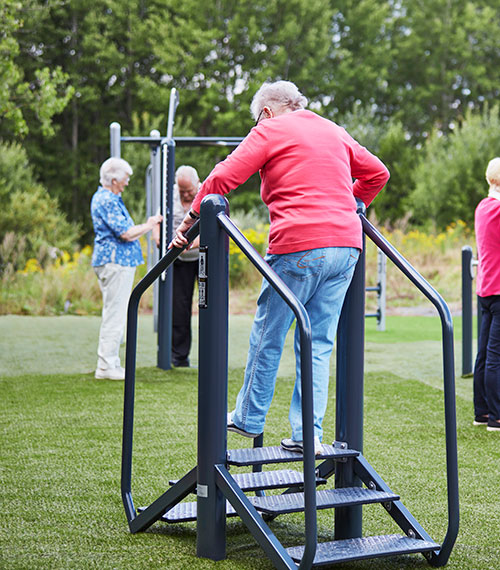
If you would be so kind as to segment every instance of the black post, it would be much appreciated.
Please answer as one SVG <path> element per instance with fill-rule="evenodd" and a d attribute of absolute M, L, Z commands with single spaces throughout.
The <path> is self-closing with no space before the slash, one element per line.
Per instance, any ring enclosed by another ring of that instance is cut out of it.
<path fill-rule="evenodd" d="M 472 262 L 473 254 L 471 246 L 464 246 L 462 249 L 462 377 L 471 374 L 473 370 L 473 322 L 472 289 L 473 276 L 472 271 Z"/>
<path fill-rule="evenodd" d="M 160 278 L 158 284 L 158 340 L 157 367 L 168 371 L 171 367 L 172 320 L 173 266 L 170 266 Z M 173 139 L 168 139 L 162 146 L 162 185 L 161 212 L 164 217 L 165 232 L 162 232 L 160 245 L 162 254 L 166 253 L 168 244 L 173 230 L 173 190 L 175 171 L 175 145 Z"/>
<path fill-rule="evenodd" d="M 346 295 L 339 322 L 337 335 L 336 406 L 336 441 L 348 443 L 348 447 L 362 452 L 363 447 L 363 408 L 364 386 L 364 346 L 365 302 L 365 268 L 364 237 L 363 233 L 363 250 L 357 264 L 352 281 Z M 335 539 L 357 538 L 362 536 L 362 506 L 335 509 Z M 362 486 L 361 480 L 353 474 L 352 461 L 336 464 L 335 487 L 349 487 Z M 358 213 L 364 213 L 364 204 L 358 204 Z"/>
<path fill-rule="evenodd" d="M 217 214 L 223 212 L 228 213 L 228 203 L 223 197 L 216 195 L 208 195 L 202 202 L 200 212 L 199 300 L 199 362 L 198 429 L 197 520 L 197 556 L 216 560 L 224 559 L 226 555 L 225 529 L 226 521 L 225 498 L 217 486 L 215 478 L 215 465 L 225 465 L 227 445 L 226 419 L 227 415 L 228 319 L 228 294 L 229 238 L 218 222 Z"/>

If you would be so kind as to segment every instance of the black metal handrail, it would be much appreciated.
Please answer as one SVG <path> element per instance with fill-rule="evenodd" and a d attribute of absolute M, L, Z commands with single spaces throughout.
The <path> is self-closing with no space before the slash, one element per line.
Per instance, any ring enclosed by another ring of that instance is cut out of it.
<path fill-rule="evenodd" d="M 429 562 L 434 566 L 440 566 L 446 563 L 458 535 L 459 523 L 458 457 L 457 450 L 454 355 L 453 332 L 453 323 L 451 313 L 447 304 L 441 296 L 423 277 L 384 237 L 368 220 L 362 213 L 360 216 L 364 232 L 429 300 L 433 303 L 437 310 L 441 320 L 442 330 L 444 394 L 447 475 L 448 517 L 448 529 L 439 553 L 432 556 Z"/>
<path fill-rule="evenodd" d="M 220 224 L 256 268 L 267 280 L 288 305 L 295 315 L 300 335 L 300 349 L 303 435 L 304 446 L 303 453 L 304 489 L 305 515 L 305 550 L 299 568 L 310 568 L 314 559 L 317 545 L 316 490 L 315 473 L 314 432 L 312 373 L 312 334 L 309 316 L 304 306 L 284 282 L 259 254 L 245 236 L 225 213 L 219 213 L 217 217 Z"/>
<path fill-rule="evenodd" d="M 138 314 L 140 299 L 144 293 L 154 282 L 174 261 L 186 249 L 187 245 L 183 248 L 172 248 L 144 277 L 135 287 L 132 292 L 129 300 L 127 316 L 127 333 L 126 338 L 127 346 L 125 368 L 124 407 L 124 415 L 122 449 L 121 482 L 122 499 L 129 524 L 137 515 L 133 502 L 131 491 L 132 456 L 133 436 L 134 402 L 136 358 Z M 199 234 L 199 221 L 197 221 L 185 235 L 190 244 Z"/>

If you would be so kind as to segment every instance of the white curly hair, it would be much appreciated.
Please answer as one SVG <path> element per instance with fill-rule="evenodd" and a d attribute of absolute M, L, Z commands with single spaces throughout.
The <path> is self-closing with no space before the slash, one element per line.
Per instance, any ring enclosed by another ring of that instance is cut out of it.
<path fill-rule="evenodd" d="M 280 80 L 275 82 L 265 82 L 258 90 L 253 97 L 250 108 L 251 114 L 256 122 L 264 107 L 268 107 L 274 111 L 279 111 L 282 109 L 297 110 L 305 108 L 308 102 L 306 97 L 302 94 L 294 83 L 289 81 Z"/>

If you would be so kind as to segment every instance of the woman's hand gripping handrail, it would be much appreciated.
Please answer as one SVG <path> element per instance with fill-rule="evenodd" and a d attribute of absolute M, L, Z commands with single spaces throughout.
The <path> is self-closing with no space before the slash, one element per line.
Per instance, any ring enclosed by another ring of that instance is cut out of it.
<path fill-rule="evenodd" d="M 144 293 L 154 282 L 175 260 L 188 246 L 181 248 L 171 248 L 133 289 L 129 300 L 127 316 L 127 345 L 125 373 L 124 421 L 123 426 L 122 455 L 121 486 L 122 498 L 129 524 L 137 515 L 133 502 L 131 492 L 132 451 L 133 431 L 134 399 L 137 338 L 138 311 L 140 299 Z M 189 244 L 199 235 L 199 220 L 185 234 Z"/>
<path fill-rule="evenodd" d="M 442 330 L 445 419 L 447 470 L 448 509 L 448 530 L 438 555 L 433 555 L 429 562 L 434 566 L 440 566 L 445 564 L 448 559 L 456 539 L 459 527 L 459 504 L 456 419 L 454 355 L 453 332 L 453 323 L 451 313 L 447 304 L 441 296 L 423 277 L 382 235 L 367 219 L 364 215 L 360 214 L 363 229 L 365 233 L 408 278 L 435 306 L 441 319 Z"/>

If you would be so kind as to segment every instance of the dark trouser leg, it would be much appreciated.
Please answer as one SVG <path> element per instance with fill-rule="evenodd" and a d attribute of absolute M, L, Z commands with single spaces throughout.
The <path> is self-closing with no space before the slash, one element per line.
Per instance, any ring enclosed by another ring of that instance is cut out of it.
<path fill-rule="evenodd" d="M 176 260 L 174 264 L 173 293 L 172 346 L 172 359 L 174 364 L 187 361 L 191 345 L 191 323 L 192 303 L 194 286 L 198 273 L 198 261 L 187 262 Z"/>
<path fill-rule="evenodd" d="M 482 317 L 481 322 L 481 326 L 478 343 L 478 351 L 475 363 L 474 370 L 473 390 L 474 394 L 474 410 L 475 416 L 483 416 L 488 414 L 488 406 L 485 389 L 485 375 L 486 357 L 488 340 L 492 317 L 488 307 L 487 298 L 477 297 L 480 304 L 481 313 Z"/>
<path fill-rule="evenodd" d="M 491 317 L 491 322 L 486 353 L 486 362 L 484 378 L 484 382 L 486 397 L 488 404 L 490 420 L 500 421 L 500 296 L 492 296 L 488 298 L 489 300 L 489 310 Z"/>

